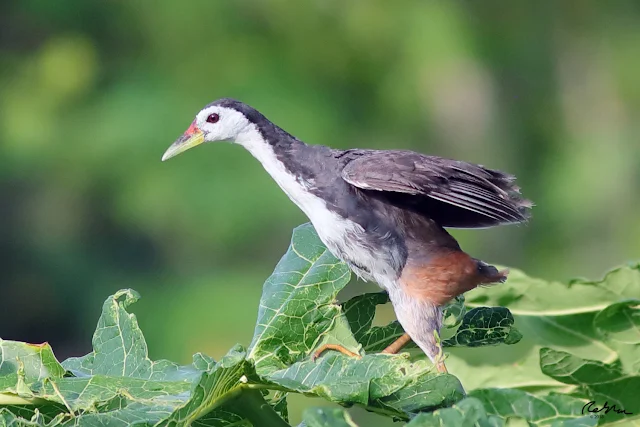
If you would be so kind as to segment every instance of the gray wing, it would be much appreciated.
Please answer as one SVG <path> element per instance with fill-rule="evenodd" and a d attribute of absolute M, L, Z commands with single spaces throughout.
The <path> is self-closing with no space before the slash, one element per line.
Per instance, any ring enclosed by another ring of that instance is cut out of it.
<path fill-rule="evenodd" d="M 479 165 L 406 151 L 368 151 L 352 150 L 352 159 L 343 169 L 342 178 L 350 184 L 364 190 L 394 193 L 389 199 L 418 210 L 435 219 L 444 227 L 474 228 L 509 223 L 519 223 L 527 220 L 532 203 L 520 196 L 518 187 L 514 185 L 514 177 L 499 171 L 485 168 Z"/>

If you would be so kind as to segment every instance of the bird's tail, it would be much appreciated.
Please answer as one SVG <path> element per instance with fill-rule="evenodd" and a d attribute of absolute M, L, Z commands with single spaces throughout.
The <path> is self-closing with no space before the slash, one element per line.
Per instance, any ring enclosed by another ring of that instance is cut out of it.
<path fill-rule="evenodd" d="M 474 259 L 477 264 L 477 271 L 480 278 L 479 283 L 483 285 L 498 283 L 503 283 L 506 281 L 509 271 L 508 269 L 499 270 L 495 267 L 484 262 L 480 260 Z"/>

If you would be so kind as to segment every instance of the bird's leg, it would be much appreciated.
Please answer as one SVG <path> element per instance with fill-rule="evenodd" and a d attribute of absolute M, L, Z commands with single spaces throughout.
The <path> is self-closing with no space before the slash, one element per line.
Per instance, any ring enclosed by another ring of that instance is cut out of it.
<path fill-rule="evenodd" d="M 338 344 L 324 344 L 317 350 L 312 354 L 311 360 L 314 361 L 323 353 L 328 350 L 332 350 L 337 351 L 349 357 L 359 358 L 362 357 L 358 354 L 353 352 Z"/>
<path fill-rule="evenodd" d="M 448 373 L 444 360 L 444 355 L 439 334 L 442 318 L 442 312 L 439 306 L 427 301 L 409 297 L 403 294 L 391 296 L 392 303 L 399 321 L 406 332 L 381 352 L 385 354 L 395 354 L 412 340 L 424 351 L 440 373 Z M 328 350 L 334 350 L 350 357 L 361 358 L 359 354 L 353 352 L 338 344 L 325 344 L 313 353 L 312 360 L 316 360 L 321 354 Z"/>
<path fill-rule="evenodd" d="M 332 350 L 337 351 L 347 356 L 352 357 L 359 358 L 361 356 L 347 349 L 340 345 L 336 344 L 324 344 L 317 350 L 316 350 L 312 356 L 312 360 L 316 360 L 321 354 L 328 350 Z M 395 341 L 385 348 L 381 353 L 386 354 L 394 354 L 398 353 L 401 349 L 411 341 L 411 337 L 406 333 L 405 333 Z"/>
<path fill-rule="evenodd" d="M 405 333 L 395 341 L 385 348 L 381 353 L 388 354 L 396 354 L 406 345 L 411 341 L 411 337 L 406 333 Z"/>
<path fill-rule="evenodd" d="M 440 307 L 429 300 L 425 298 L 421 298 L 417 295 L 410 295 L 404 292 L 405 291 L 399 286 L 390 290 L 389 295 L 398 320 L 408 335 L 425 353 L 441 373 L 448 373 L 444 361 L 444 355 L 439 337 L 439 333 L 442 320 L 442 311 Z M 397 341 L 389 346 L 396 346 Z M 404 335 L 400 339 L 405 339 Z"/>
<path fill-rule="evenodd" d="M 439 372 L 444 373 L 449 373 L 444 363 L 445 356 L 442 347 L 440 336 L 438 331 L 434 329 L 434 339 L 439 349 L 439 351 L 435 358 L 434 364 Z"/>

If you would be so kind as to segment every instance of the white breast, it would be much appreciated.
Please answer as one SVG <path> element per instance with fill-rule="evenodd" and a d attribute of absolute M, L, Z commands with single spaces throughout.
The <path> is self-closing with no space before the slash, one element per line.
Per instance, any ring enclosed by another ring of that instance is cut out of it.
<path fill-rule="evenodd" d="M 326 202 L 309 191 L 315 183 L 300 179 L 288 172 L 282 162 L 278 159 L 271 146 L 264 140 L 257 131 L 253 138 L 243 139 L 237 142 L 246 148 L 255 157 L 259 160 L 265 169 L 287 195 L 309 218 L 321 237 L 334 238 L 330 240 L 339 240 L 337 234 L 343 235 L 342 231 L 359 232 L 365 232 L 358 224 L 347 220 L 326 208 Z"/>

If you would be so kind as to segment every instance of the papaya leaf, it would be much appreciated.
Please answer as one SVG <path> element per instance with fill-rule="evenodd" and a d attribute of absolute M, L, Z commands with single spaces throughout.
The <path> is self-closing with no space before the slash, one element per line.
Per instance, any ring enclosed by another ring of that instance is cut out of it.
<path fill-rule="evenodd" d="M 307 427 L 359 427 L 352 419 L 346 410 L 339 408 L 307 408 L 303 414 L 303 420 L 306 424 Z"/>
<path fill-rule="evenodd" d="M 52 427 L 61 426 L 65 421 L 65 417 L 61 414 L 52 419 L 46 417 L 36 409 L 29 415 L 22 416 L 15 413 L 17 408 L 12 407 L 11 410 L 8 408 L 0 408 L 0 426 L 5 427 L 37 427 L 41 426 Z"/>
<path fill-rule="evenodd" d="M 163 425 L 189 425 L 219 427 L 246 427 L 261 425 L 277 427 L 286 427 L 290 426 L 274 410 L 265 400 L 262 394 L 259 390 L 251 388 L 249 381 L 257 379 L 252 363 L 246 359 L 246 351 L 240 346 L 236 346 L 209 370 L 203 372 L 199 380 L 192 386 L 188 400 L 179 406 L 163 421 Z"/>
<path fill-rule="evenodd" d="M 548 281 L 529 277 L 517 269 L 512 269 L 506 283 L 490 287 L 474 289 L 466 294 L 466 305 L 474 307 L 489 305 L 506 305 L 513 315 L 523 339 L 515 345 L 505 348 L 488 347 L 472 350 L 462 347 L 450 348 L 447 366 L 462 378 L 466 389 L 485 387 L 514 387 L 536 393 L 554 392 L 571 392 L 576 388 L 544 374 L 540 369 L 539 351 L 544 347 L 568 352 L 582 359 L 598 360 L 605 364 L 620 363 L 621 369 L 628 374 L 637 374 L 640 370 L 640 333 L 638 329 L 637 298 L 640 293 L 640 264 L 634 263 L 613 269 L 599 281 L 575 280 L 565 283 Z"/>
<path fill-rule="evenodd" d="M 453 337 L 443 341 L 443 347 L 449 347 L 462 346 L 473 347 L 502 344 L 515 344 L 522 338 L 522 334 L 513 326 L 515 320 L 509 310 L 503 307 L 479 307 L 466 312 L 460 326 Z"/>
<path fill-rule="evenodd" d="M 441 407 L 448 406 L 464 397 L 464 391 L 457 377 L 453 375 L 429 372 L 424 370 L 420 373 L 416 374 L 410 382 L 403 387 L 389 395 L 377 400 L 373 405 L 392 411 L 397 411 L 412 415 L 419 412 L 432 410 Z M 405 417 L 398 415 L 397 418 L 404 419 Z"/>
<path fill-rule="evenodd" d="M 251 426 L 250 418 L 266 421 L 265 425 L 283 427 L 287 425 L 264 400 L 259 391 L 250 389 L 246 382 L 257 377 L 242 347 L 235 348 L 217 363 L 207 356 L 200 354 L 194 356 L 192 365 L 182 366 L 166 361 L 151 361 L 148 356 L 146 343 L 134 315 L 126 309 L 140 297 L 134 290 L 121 290 L 106 300 L 93 339 L 94 349 L 90 354 L 58 364 L 49 347 L 2 341 L 0 347 L 5 358 L 0 366 L 0 403 L 3 407 L 0 422 L 10 425 L 150 426 L 165 423 L 211 426 Z M 66 375 L 63 366 L 75 375 Z"/>
<path fill-rule="evenodd" d="M 508 386 L 519 374 L 541 389 L 528 391 L 517 388 L 477 388 L 466 395 L 457 376 L 437 373 L 426 358 L 411 359 L 407 353 L 397 355 L 375 354 L 403 333 L 396 321 L 384 327 L 373 326 L 376 306 L 389 301 L 385 293 L 365 294 L 339 305 L 335 297 L 349 280 L 349 269 L 326 250 L 309 224 L 295 229 L 290 247 L 265 285 L 255 331 L 248 353 L 238 345 L 218 362 L 202 354 L 194 355 L 192 364 L 185 366 L 149 359 L 145 339 L 129 307 L 140 297 L 133 290 L 122 290 L 106 300 L 93 339 L 93 351 L 88 355 L 58 363 L 50 347 L 0 340 L 0 426 L 129 426 L 182 425 L 222 427 L 288 427 L 287 394 L 294 392 L 325 399 L 343 406 L 357 405 L 395 419 L 411 421 L 408 426 L 502 426 L 517 418 L 533 426 L 586 426 L 633 422 L 640 411 L 635 396 L 639 389 L 640 301 L 631 295 L 640 280 L 640 269 L 634 265 L 615 270 L 599 282 L 575 281 L 567 286 L 601 297 L 602 288 L 616 295 L 589 305 L 580 297 L 566 304 L 571 308 L 546 310 L 537 305 L 548 297 L 532 287 L 526 295 L 516 289 L 493 287 L 470 294 L 468 311 L 460 297 L 444 309 L 444 344 L 452 354 L 447 363 L 452 372 L 463 375 L 466 380 L 486 379 L 486 372 L 501 368 L 500 379 Z M 490 357 L 465 374 L 458 352 L 474 346 L 479 354 L 500 343 L 515 344 L 499 350 L 497 360 L 506 349 L 518 349 L 519 358 L 505 368 Z M 316 409 L 305 411 L 304 422 L 309 426 L 357 426 L 344 409 Z M 314 360 L 313 353 L 324 343 L 340 344 L 357 353 L 355 358 L 331 350 Z M 515 315 L 504 307 L 479 307 L 478 301 L 512 303 Z M 564 387 L 566 394 L 542 393 L 547 387 Z M 551 294 L 554 288 L 535 279 L 528 279 Z M 521 302 L 531 297 L 530 306 Z"/>
<path fill-rule="evenodd" d="M 494 286 L 477 288 L 466 294 L 467 306 L 489 305 L 509 307 L 514 314 L 523 315 L 539 315 L 556 316 L 579 313 L 599 312 L 611 304 L 627 298 L 636 298 L 640 293 L 640 263 L 632 263 L 611 270 L 600 280 L 593 281 L 581 279 L 575 279 L 565 283 L 532 278 L 521 271 L 516 269 L 511 269 L 506 283 Z"/>
<path fill-rule="evenodd" d="M 620 302 L 610 305 L 596 315 L 593 321 L 597 333 L 610 347 L 616 350 L 619 356 L 622 366 L 630 373 L 640 374 L 640 300 L 636 299 L 627 299 Z"/>
<path fill-rule="evenodd" d="M 389 303 L 389 298 L 387 292 L 379 292 L 377 293 L 368 293 L 354 297 L 349 300 L 342 305 L 344 313 L 354 337 L 362 346 L 365 351 L 370 352 L 377 352 L 381 351 L 405 333 L 397 320 L 383 327 L 372 327 L 376 308 L 379 305 Z M 411 346 L 415 349 L 416 345 L 411 342 Z"/>
<path fill-rule="evenodd" d="M 482 402 L 477 399 L 468 397 L 462 400 L 450 407 L 437 410 L 427 414 L 420 414 L 414 418 L 406 427 L 439 427 L 443 426 L 452 427 L 464 427 L 468 426 L 487 427 L 501 427 L 505 425 L 504 419 L 491 415 L 487 415 Z"/>
<path fill-rule="evenodd" d="M 273 395 L 269 400 L 269 403 L 272 407 L 275 412 L 284 420 L 288 422 L 289 420 L 288 404 L 287 399 L 289 393 L 281 391 L 276 391 Z"/>
<path fill-rule="evenodd" d="M 515 389 L 482 389 L 473 391 L 468 395 L 482 402 L 487 414 L 499 417 L 503 419 L 514 418 L 524 419 L 532 426 L 546 426 L 550 425 L 565 426 L 594 426 L 598 424 L 598 420 L 582 414 L 582 410 L 587 401 L 571 396 L 553 393 L 546 396 L 538 396 Z"/>
<path fill-rule="evenodd" d="M 307 360 L 297 363 L 286 369 L 272 373 L 269 377 L 269 381 L 295 392 L 320 396 L 330 401 L 343 404 L 359 404 L 371 410 L 382 408 L 393 412 L 395 416 L 406 419 L 408 413 L 436 408 L 454 403 L 465 395 L 455 376 L 433 372 L 431 362 L 423 360 L 412 363 L 403 355 L 387 355 L 381 354 L 367 355 L 359 360 L 334 352 L 322 357 L 316 361 Z"/>
<path fill-rule="evenodd" d="M 540 363 L 543 373 L 561 382 L 579 386 L 573 394 L 594 402 L 589 408 L 583 408 L 585 413 L 592 412 L 601 416 L 601 424 L 622 420 L 629 422 L 633 419 L 640 419 L 640 400 L 637 395 L 640 390 L 640 375 L 630 375 L 623 372 L 619 364 L 607 364 L 597 361 L 579 358 L 569 353 L 548 348 L 542 348 L 540 352 Z M 598 409 L 604 409 L 600 413 Z"/>
<path fill-rule="evenodd" d="M 248 358 L 254 362 L 257 370 L 262 374 L 285 368 L 290 364 L 307 356 L 322 340 L 325 335 L 331 335 L 336 328 L 341 330 L 340 334 L 334 334 L 339 343 L 357 352 L 358 346 L 342 317 L 340 307 L 335 300 L 338 293 L 350 281 L 350 271 L 348 267 L 333 256 L 322 243 L 310 224 L 305 224 L 294 229 L 290 247 L 264 285 L 253 339 L 248 350 Z"/>
<path fill-rule="evenodd" d="M 38 345 L 0 339 L 0 393 L 11 393 L 31 397 L 30 386 L 47 378 L 63 378 L 65 370 L 55 357 L 51 348 L 48 343 Z"/>
<path fill-rule="evenodd" d="M 454 403 L 464 395 L 457 377 L 435 373 L 431 363 L 424 360 L 412 364 L 406 356 L 374 354 L 354 359 L 330 350 L 315 361 L 309 356 L 323 343 L 338 343 L 357 353 L 359 349 L 357 338 L 363 339 L 368 336 L 376 305 L 385 301 L 386 295 L 369 294 L 343 306 L 335 302 L 337 294 L 349 282 L 349 269 L 329 253 L 319 239 L 311 225 L 304 225 L 294 230 L 290 247 L 264 286 L 255 334 L 247 357 L 255 363 L 256 371 L 265 383 L 275 384 L 283 390 L 319 396 L 340 404 L 359 404 L 370 410 L 386 411 L 406 420 L 409 412 L 436 408 Z"/>
<path fill-rule="evenodd" d="M 443 320 L 442 324 L 443 328 L 448 329 L 454 328 L 461 324 L 465 315 L 466 311 L 465 303 L 465 299 L 464 295 L 459 295 L 445 306 L 443 310 Z"/>
<path fill-rule="evenodd" d="M 63 362 L 63 367 L 78 377 L 86 377 L 98 375 L 133 378 L 148 380 L 170 381 L 175 379 L 184 380 L 194 379 L 200 375 L 200 371 L 193 366 L 180 366 L 172 362 L 164 360 L 154 362 L 149 359 L 147 345 L 134 314 L 130 314 L 126 310 L 130 305 L 138 301 L 140 297 L 138 293 L 129 289 L 119 291 L 107 299 L 103 305 L 102 312 L 92 341 L 93 345 L 93 351 L 87 355 L 79 358 L 70 358 Z"/>
<path fill-rule="evenodd" d="M 506 425 L 505 420 L 499 417 L 491 415 L 487 415 L 482 403 L 477 399 L 473 398 L 466 398 L 450 407 L 437 410 L 430 413 L 421 413 L 414 417 L 405 427 L 502 427 Z M 345 409 L 339 408 L 310 408 L 304 411 L 303 419 L 306 423 L 307 427 L 358 427 Z"/>

